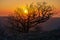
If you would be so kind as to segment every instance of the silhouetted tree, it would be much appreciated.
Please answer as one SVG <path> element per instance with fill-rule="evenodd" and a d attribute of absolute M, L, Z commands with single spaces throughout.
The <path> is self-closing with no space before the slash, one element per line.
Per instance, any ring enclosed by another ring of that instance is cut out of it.
<path fill-rule="evenodd" d="M 29 30 L 30 28 L 35 26 L 36 25 L 40 23 L 46 22 L 51 16 L 53 13 L 53 7 L 49 5 L 48 5 L 44 2 L 42 3 L 31 4 L 28 6 L 26 6 L 26 8 L 28 11 L 28 15 L 24 15 L 23 12 L 24 14 L 23 9 L 19 8 L 17 8 L 17 11 L 16 9 L 13 15 L 9 15 L 11 16 L 9 18 L 8 17 L 11 28 L 17 31 L 22 32 L 29 32 Z M 27 17 L 26 18 L 26 16 L 27 16 Z M 12 31 L 13 31 L 13 30 L 12 29 Z"/>

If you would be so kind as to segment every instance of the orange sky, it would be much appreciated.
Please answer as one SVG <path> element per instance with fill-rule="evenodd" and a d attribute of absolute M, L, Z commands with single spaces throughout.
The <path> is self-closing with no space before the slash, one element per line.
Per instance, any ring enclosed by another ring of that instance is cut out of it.
<path fill-rule="evenodd" d="M 12 11 L 16 9 L 17 7 L 24 6 L 27 4 L 29 4 L 33 2 L 44 2 L 44 1 L 51 5 L 51 4 L 55 6 L 58 13 L 59 14 L 55 15 L 59 17 L 60 15 L 60 0 L 0 0 L 0 16 L 3 15 L 1 16 L 6 15 L 7 15 L 7 13 Z"/>

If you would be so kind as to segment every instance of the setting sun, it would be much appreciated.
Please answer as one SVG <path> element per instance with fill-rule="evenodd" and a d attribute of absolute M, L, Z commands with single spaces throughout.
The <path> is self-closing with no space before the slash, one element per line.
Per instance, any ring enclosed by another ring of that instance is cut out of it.
<path fill-rule="evenodd" d="M 23 10 L 24 14 L 28 14 L 28 9 L 24 8 Z"/>
<path fill-rule="evenodd" d="M 28 13 L 28 9 L 27 11 L 25 8 L 24 13 Z"/>

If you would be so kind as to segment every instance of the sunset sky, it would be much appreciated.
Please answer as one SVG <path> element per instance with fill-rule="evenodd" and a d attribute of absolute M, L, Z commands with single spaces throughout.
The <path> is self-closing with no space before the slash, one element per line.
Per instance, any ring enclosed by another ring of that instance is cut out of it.
<path fill-rule="evenodd" d="M 58 13 L 57 16 L 60 16 L 60 0 L 0 0 L 0 16 L 3 15 L 7 15 L 7 11 L 8 12 L 14 11 L 17 7 L 25 6 L 27 3 L 29 6 L 30 3 L 35 2 L 46 2 L 51 5 L 54 5 L 55 6 L 57 11 L 58 11 L 59 15 Z"/>

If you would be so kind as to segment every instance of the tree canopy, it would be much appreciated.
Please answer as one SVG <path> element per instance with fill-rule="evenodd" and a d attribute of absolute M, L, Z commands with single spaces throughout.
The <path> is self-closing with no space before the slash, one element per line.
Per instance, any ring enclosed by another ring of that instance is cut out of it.
<path fill-rule="evenodd" d="M 46 4 L 48 3 L 42 2 L 44 3 L 36 2 L 38 3 L 34 4 L 33 3 L 28 6 L 27 6 L 24 8 L 17 8 L 17 10 L 15 10 L 13 16 L 12 15 L 9 17 L 10 23 L 14 29 L 16 26 L 19 30 L 20 31 L 25 32 L 29 32 L 29 30 L 32 26 L 33 27 L 38 24 L 41 23 L 45 22 L 52 16 L 53 12 L 53 7 L 49 5 Z"/>

